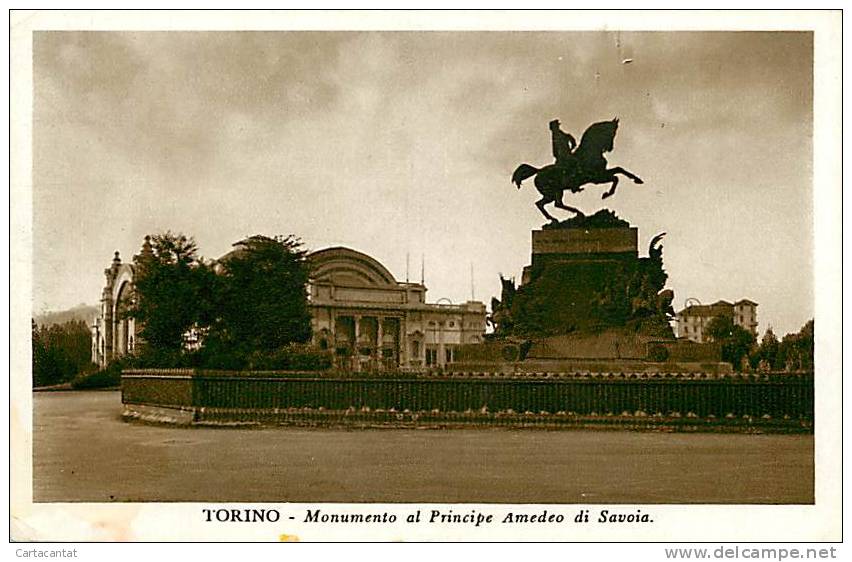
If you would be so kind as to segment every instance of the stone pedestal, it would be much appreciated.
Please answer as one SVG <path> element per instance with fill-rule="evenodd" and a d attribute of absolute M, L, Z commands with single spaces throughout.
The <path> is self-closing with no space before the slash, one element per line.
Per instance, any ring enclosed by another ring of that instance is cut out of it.
<path fill-rule="evenodd" d="M 532 231 L 532 254 L 534 261 L 536 256 L 557 254 L 558 255 L 622 254 L 628 254 L 635 258 L 638 254 L 638 229 L 634 227 L 620 227 L 616 228 L 569 228 Z"/>
<path fill-rule="evenodd" d="M 730 365 L 719 362 L 720 349 L 676 341 L 669 321 L 674 313 L 671 306 L 674 293 L 664 288 L 668 277 L 663 268 L 661 233 L 650 241 L 647 257 L 639 257 L 638 230 L 606 209 L 588 217 L 582 216 L 532 231 L 531 263 L 524 268 L 521 284 L 516 288 L 513 280 L 500 277 L 503 285 L 501 299 L 492 299 L 492 321 L 495 325 L 495 335 L 488 343 L 463 347 L 458 350 L 459 368 L 512 372 L 730 372 Z"/>
<path fill-rule="evenodd" d="M 638 257 L 638 229 L 634 227 L 620 227 L 616 228 L 566 228 L 532 231 L 532 248 L 531 265 L 524 268 L 521 282 L 524 286 L 532 280 L 533 271 L 546 264 L 573 261 L 635 261 Z"/>
<path fill-rule="evenodd" d="M 667 277 L 663 269 L 661 248 L 649 248 L 649 256 L 640 258 L 638 248 L 638 229 L 606 209 L 588 217 L 583 216 L 532 231 L 531 264 L 524 269 L 520 285 L 510 297 L 501 299 L 508 304 L 511 331 L 502 335 L 534 339 L 550 336 L 581 333 L 598 333 L 605 330 L 622 330 L 663 338 L 673 338 L 666 315 L 670 307 L 662 293 Z"/>

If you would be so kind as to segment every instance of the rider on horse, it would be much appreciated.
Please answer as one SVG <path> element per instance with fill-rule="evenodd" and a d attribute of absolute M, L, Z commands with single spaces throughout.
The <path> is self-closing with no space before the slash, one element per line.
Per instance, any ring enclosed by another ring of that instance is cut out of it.
<path fill-rule="evenodd" d="M 560 128 L 560 123 L 558 119 L 554 119 L 549 124 L 552 137 L 552 149 L 555 160 L 555 166 L 558 171 L 560 179 L 559 182 L 563 188 L 568 186 L 569 178 L 577 173 L 577 167 L 579 163 L 574 151 L 577 146 L 577 141 L 571 134 L 563 132 Z"/>
<path fill-rule="evenodd" d="M 609 190 L 602 195 L 603 200 L 615 194 L 619 179 L 617 175 L 623 175 L 638 184 L 644 183 L 639 177 L 622 167 L 610 167 L 604 154 L 613 150 L 613 143 L 619 124 L 618 117 L 611 120 L 594 123 L 587 128 L 579 143 L 571 135 L 560 130 L 558 120 L 552 120 L 549 125 L 552 136 L 552 149 L 556 162 L 540 169 L 525 163 L 518 166 L 512 175 L 511 181 L 520 189 L 522 183 L 525 179 L 535 176 L 535 187 L 543 197 L 535 204 L 545 217 L 554 223 L 559 221 L 545 210 L 545 205 L 552 203 L 558 208 L 570 211 L 578 215 L 583 212 L 562 202 L 564 192 L 578 193 L 582 191 L 585 184 L 611 184 Z"/>
<path fill-rule="evenodd" d="M 552 136 L 552 145 L 553 155 L 556 161 L 556 166 L 565 166 L 573 158 L 573 151 L 577 145 L 576 139 L 571 135 L 560 130 L 560 124 L 558 119 L 554 119 L 549 124 Z"/>

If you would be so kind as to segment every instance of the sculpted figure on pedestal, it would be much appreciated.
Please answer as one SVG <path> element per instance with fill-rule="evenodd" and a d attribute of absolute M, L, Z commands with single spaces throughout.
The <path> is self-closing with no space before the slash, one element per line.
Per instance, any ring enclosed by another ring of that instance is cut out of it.
<path fill-rule="evenodd" d="M 605 121 L 592 124 L 584 133 L 578 146 L 573 136 L 562 131 L 558 120 L 550 121 L 550 126 L 555 163 L 540 169 L 525 163 L 520 165 L 513 174 L 512 181 L 520 189 L 522 182 L 531 177 L 535 176 L 534 184 L 543 197 L 535 204 L 544 216 L 553 223 L 559 222 L 544 207 L 552 202 L 558 208 L 570 211 L 579 216 L 584 214 L 578 209 L 567 205 L 563 202 L 564 191 L 568 190 L 573 193 L 581 192 L 585 184 L 611 184 L 609 190 L 601 198 L 606 199 L 615 193 L 619 181 L 618 175 L 624 175 L 638 184 L 644 183 L 639 177 L 624 168 L 618 167 L 609 168 L 604 154 L 613 150 L 613 143 L 619 122 L 617 118 L 610 121 Z"/>

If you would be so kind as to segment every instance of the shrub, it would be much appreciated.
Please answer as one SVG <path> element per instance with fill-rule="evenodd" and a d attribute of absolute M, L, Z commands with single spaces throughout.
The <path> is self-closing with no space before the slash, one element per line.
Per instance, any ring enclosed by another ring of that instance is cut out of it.
<path fill-rule="evenodd" d="M 318 371 L 327 370 L 332 367 L 332 356 L 330 352 L 321 350 L 305 344 L 290 344 L 269 352 L 256 351 L 248 356 L 247 368 L 251 370 L 283 370 L 306 371 Z"/>
<path fill-rule="evenodd" d="M 245 351 L 213 340 L 198 350 L 190 352 L 157 349 L 150 347 L 145 347 L 135 356 L 123 358 L 121 362 L 124 367 L 165 369 L 170 368 L 198 368 L 208 370 L 239 371 L 252 370 L 263 370 L 322 371 L 331 369 L 333 362 L 332 350 L 321 350 L 309 344 L 289 344 L 272 351 Z"/>
<path fill-rule="evenodd" d="M 200 352 L 193 352 L 178 350 L 159 349 L 146 345 L 139 350 L 136 355 L 124 357 L 121 360 L 125 368 L 188 368 L 201 366 L 202 358 Z"/>
<path fill-rule="evenodd" d="M 658 362 L 665 362 L 669 357 L 669 352 L 666 347 L 660 344 L 652 344 L 648 350 L 648 357 L 651 361 Z"/>
<path fill-rule="evenodd" d="M 221 346 L 215 345 L 213 346 L 206 346 L 200 350 L 195 355 L 195 366 L 201 367 L 207 369 L 234 370 L 242 370 L 246 368 L 248 363 L 244 354 L 236 351 L 226 349 Z"/>
<path fill-rule="evenodd" d="M 76 390 L 104 388 L 119 386 L 121 382 L 121 372 L 125 364 L 121 361 L 116 361 L 105 368 L 94 372 L 85 372 L 80 374 L 71 381 L 71 387 Z"/>

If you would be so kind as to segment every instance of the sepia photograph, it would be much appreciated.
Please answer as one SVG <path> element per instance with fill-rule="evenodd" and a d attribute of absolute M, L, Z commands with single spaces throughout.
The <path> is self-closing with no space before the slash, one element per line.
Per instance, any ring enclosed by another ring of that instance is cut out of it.
<path fill-rule="evenodd" d="M 822 124 L 838 118 L 839 80 L 818 82 L 827 45 L 839 45 L 839 12 L 715 13 L 700 27 L 686 14 L 654 13 L 650 26 L 635 14 L 516 14 L 512 27 L 498 14 L 371 13 L 357 22 L 349 12 L 274 13 L 261 25 L 229 24 L 225 13 L 177 14 L 179 26 L 159 12 L 77 14 L 59 11 L 29 22 L 13 88 L 32 96 L 18 119 L 30 143 L 13 187 L 12 210 L 25 224 L 19 246 L 26 256 L 17 316 L 21 369 L 13 367 L 11 403 L 14 472 L 13 535 L 22 540 L 207 540 L 228 522 L 225 540 L 463 540 L 615 540 L 699 539 L 705 531 L 677 530 L 677 521 L 719 524 L 718 540 L 828 540 L 840 537 L 839 500 L 823 493 L 840 485 L 839 308 L 826 317 L 818 297 L 840 299 L 840 241 L 823 237 L 839 207 L 838 138 Z M 737 522 L 763 508 L 778 510 L 777 527 L 743 531 Z M 147 504 L 166 513 L 158 524 L 141 510 Z M 112 514 L 122 513 L 121 531 L 105 522 Z M 530 528 L 541 519 L 554 524 L 549 531 Z M 481 29 L 466 23 L 490 15 Z M 70 516 L 77 526 L 52 526 Z"/>

